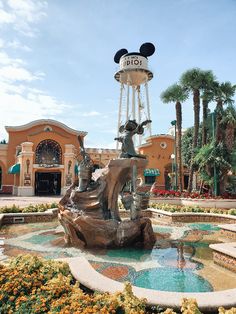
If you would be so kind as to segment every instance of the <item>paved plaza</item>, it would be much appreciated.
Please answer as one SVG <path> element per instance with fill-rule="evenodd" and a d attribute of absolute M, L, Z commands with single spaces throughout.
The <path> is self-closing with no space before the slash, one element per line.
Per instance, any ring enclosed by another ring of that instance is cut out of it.
<path fill-rule="evenodd" d="M 4 195 L 0 195 L 0 207 L 7 206 L 11 206 L 14 204 L 17 206 L 22 207 L 27 206 L 31 204 L 33 205 L 37 204 L 41 204 L 57 202 L 58 203 L 62 196 L 32 196 L 26 197 L 18 196 Z"/>

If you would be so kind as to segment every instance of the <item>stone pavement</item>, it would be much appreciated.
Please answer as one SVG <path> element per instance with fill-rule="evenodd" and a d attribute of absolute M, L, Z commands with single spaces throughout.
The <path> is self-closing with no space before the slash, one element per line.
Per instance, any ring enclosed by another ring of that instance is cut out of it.
<path fill-rule="evenodd" d="M 54 202 L 58 203 L 62 196 L 36 196 L 24 197 L 20 196 L 2 195 L 0 193 L 0 207 L 7 206 L 11 206 L 14 204 L 17 206 L 22 207 L 27 206 L 31 204 L 33 205 L 38 204 L 52 203 Z"/>

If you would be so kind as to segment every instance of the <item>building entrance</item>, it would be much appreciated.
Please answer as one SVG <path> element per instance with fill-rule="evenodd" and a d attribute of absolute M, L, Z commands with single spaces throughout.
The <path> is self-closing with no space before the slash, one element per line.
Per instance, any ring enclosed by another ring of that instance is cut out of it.
<path fill-rule="evenodd" d="M 61 173 L 59 172 L 36 172 L 35 175 L 35 195 L 60 195 L 61 193 Z"/>

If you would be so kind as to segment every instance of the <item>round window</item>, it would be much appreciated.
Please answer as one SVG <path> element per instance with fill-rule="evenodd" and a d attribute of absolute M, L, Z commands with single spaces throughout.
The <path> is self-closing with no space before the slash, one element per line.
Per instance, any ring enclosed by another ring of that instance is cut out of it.
<path fill-rule="evenodd" d="M 160 145 L 161 148 L 164 149 L 168 146 L 167 145 L 166 142 L 161 142 Z"/>

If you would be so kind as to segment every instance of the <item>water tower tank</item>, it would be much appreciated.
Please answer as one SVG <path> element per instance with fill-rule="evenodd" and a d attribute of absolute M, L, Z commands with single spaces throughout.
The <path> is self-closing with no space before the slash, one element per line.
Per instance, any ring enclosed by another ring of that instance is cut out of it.
<path fill-rule="evenodd" d="M 134 53 L 128 53 L 124 55 L 120 58 L 119 65 L 120 69 L 119 71 L 115 73 L 115 79 L 119 82 L 127 85 L 134 86 L 138 86 L 145 83 L 153 78 L 153 74 L 148 68 L 148 61 L 147 57 L 143 56 L 138 53 L 132 52 Z"/>
<path fill-rule="evenodd" d="M 119 64 L 119 70 L 115 73 L 114 77 L 120 84 L 120 95 L 118 117 L 118 129 L 117 138 L 119 135 L 119 129 L 122 123 L 130 119 L 136 120 L 139 124 L 143 118 L 151 120 L 148 90 L 148 82 L 153 78 L 153 74 L 148 68 L 148 57 L 154 54 L 155 50 L 155 46 L 151 43 L 145 43 L 140 47 L 139 52 L 133 52 L 129 53 L 125 48 L 118 50 L 115 55 L 114 58 L 115 63 Z M 148 127 L 151 136 L 151 123 Z M 141 136 L 139 136 L 139 144 L 141 144 Z M 142 98 L 144 95 L 145 99 Z"/>

